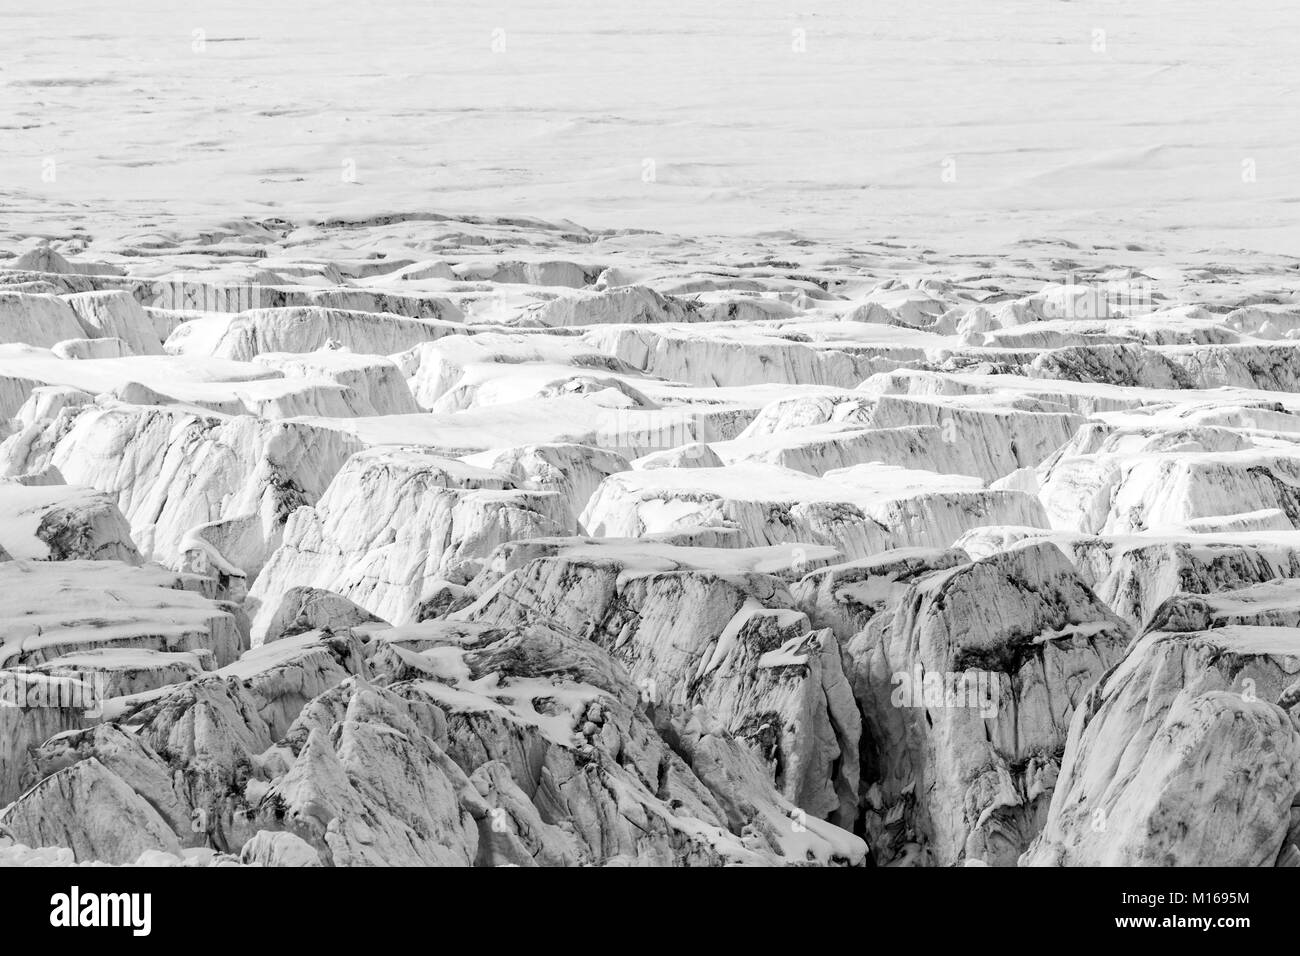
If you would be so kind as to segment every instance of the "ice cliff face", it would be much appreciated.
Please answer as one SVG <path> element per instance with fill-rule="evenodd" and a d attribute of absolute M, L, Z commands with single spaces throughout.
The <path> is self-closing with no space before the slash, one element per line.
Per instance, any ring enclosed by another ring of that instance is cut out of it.
<path fill-rule="evenodd" d="M 1039 501 L 1023 492 L 985 489 L 980 480 L 873 463 L 828 471 L 820 480 L 776 466 L 738 465 L 721 468 L 662 468 L 614 474 L 601 484 L 581 517 L 589 532 L 624 538 L 696 526 L 735 528 L 749 546 L 802 542 L 835 546 L 844 557 L 859 558 L 898 547 L 941 547 L 951 543 L 970 527 L 988 524 L 1046 524 Z"/>
<path fill-rule="evenodd" d="M 278 543 L 286 520 L 300 506 L 317 500 L 333 475 L 360 443 L 339 431 L 294 423 L 268 421 L 245 415 L 231 416 L 201 413 L 176 406 L 128 404 L 113 400 L 61 409 L 53 419 L 40 419 L 6 441 L 7 470 L 14 475 L 53 465 L 68 480 L 112 495 L 129 523 L 136 543 L 145 556 L 179 567 L 189 553 L 203 566 L 213 562 L 225 572 L 253 577 Z"/>
<path fill-rule="evenodd" d="M 388 314 L 312 306 L 277 309 L 256 309 L 240 313 L 192 320 L 181 325 L 169 336 L 165 347 L 168 351 L 180 354 L 208 355 L 246 361 L 264 353 L 310 352 L 334 341 L 358 353 L 381 355 L 395 353 L 458 331 L 455 325 Z"/>
<path fill-rule="evenodd" d="M 1244 625 L 1210 619 L 1206 630 L 1151 631 L 1135 642 L 1121 665 L 1090 691 L 1075 715 L 1053 801 L 1042 833 L 1022 859 L 1023 865 L 1267 866 L 1295 851 L 1300 735 L 1287 709 L 1296 703 L 1297 634 L 1295 626 Z M 1290 619 L 1296 620 L 1293 592 Z"/>
<path fill-rule="evenodd" d="M 128 524 L 110 496 L 91 489 L 19 478 L 0 481 L 0 545 L 11 558 L 46 560 L 88 559 L 95 560 L 115 560 L 133 564 L 140 564 L 140 555 L 133 541 Z M 61 477 L 55 471 L 49 477 L 57 480 Z"/>
<path fill-rule="evenodd" d="M 993 865 L 1010 865 L 1038 831 L 1057 778 L 1071 716 L 1089 687 L 1122 656 L 1131 629 L 1094 596 L 1058 549 L 1049 544 L 1029 544 L 922 576 L 885 605 L 848 644 L 870 744 L 866 820 L 875 848 L 895 858 L 927 852 L 939 866 L 973 859 Z"/>
<path fill-rule="evenodd" d="M 1128 253 L 1027 244 L 1015 259 L 968 259 L 868 242 L 840 248 L 770 234 L 743 251 L 732 243 L 510 221 L 395 216 L 350 224 L 234 223 L 190 236 L 0 242 L 0 845 L 17 861 L 311 866 L 928 865 L 1297 865 L 1300 857 L 1300 400 L 1300 306 L 1287 262 L 1266 257 L 1240 269 L 1125 261 Z"/>
<path fill-rule="evenodd" d="M 497 626 L 532 626 L 580 636 L 609 651 L 643 691 L 658 718 L 671 723 L 699 706 L 751 745 L 772 778 L 790 800 L 814 815 L 851 823 L 857 784 L 856 765 L 860 720 L 843 671 L 839 645 L 831 631 L 813 629 L 780 578 L 755 569 L 793 567 L 808 558 L 789 548 L 723 550 L 653 546 L 598 539 L 526 543 L 504 549 L 471 587 L 474 602 L 452 617 Z"/>
<path fill-rule="evenodd" d="M 311 586 L 332 590 L 391 622 L 406 623 L 411 617 L 420 598 L 437 581 L 466 584 L 497 545 L 509 540 L 569 533 L 576 529 L 567 499 L 558 492 L 519 490 L 509 475 L 433 455 L 419 449 L 384 449 L 362 451 L 346 461 L 315 507 L 302 507 L 291 515 L 285 527 L 283 545 L 275 551 L 248 596 L 257 613 L 258 631 L 267 613 L 275 611 L 278 599 L 290 586 Z"/>

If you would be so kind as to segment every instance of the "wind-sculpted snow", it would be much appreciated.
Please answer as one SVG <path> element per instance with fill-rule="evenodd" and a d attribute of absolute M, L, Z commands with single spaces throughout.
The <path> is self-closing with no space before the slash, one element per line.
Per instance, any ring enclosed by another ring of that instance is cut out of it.
<path fill-rule="evenodd" d="M 42 239 L 0 233 L 0 812 L 0 864 L 579 866 L 1281 864 L 1300 863 L 1300 387 L 1300 299 L 1292 260 L 1274 256 L 1191 262 L 1148 249 L 1023 241 L 1010 256 L 960 256 L 863 237 L 851 243 L 769 232 L 748 242 L 501 219 L 401 213 L 313 223 L 277 219 Z"/>

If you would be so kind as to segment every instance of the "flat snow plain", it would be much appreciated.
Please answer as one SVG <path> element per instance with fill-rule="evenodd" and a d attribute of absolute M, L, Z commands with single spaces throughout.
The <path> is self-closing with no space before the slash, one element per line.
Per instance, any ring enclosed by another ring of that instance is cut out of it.
<path fill-rule="evenodd" d="M 72 0 L 55 5 L 11 5 L 0 12 L 0 183 L 7 228 L 48 231 L 60 222 L 86 225 L 253 215 L 313 216 L 420 210 L 569 219 L 587 226 L 706 233 L 796 229 L 818 236 L 862 235 L 969 253 L 993 251 L 1017 240 L 1053 237 L 1174 247 L 1292 251 L 1300 192 L 1300 133 L 1292 105 L 1300 83 L 1300 7 L 1280 0 L 1159 0 L 1155 2 L 1028 0 L 832 0 L 817 2 L 647 0 L 599 5 L 531 0 L 466 4 L 404 0 L 373 4 L 326 0 L 136 0 L 128 5 Z"/>

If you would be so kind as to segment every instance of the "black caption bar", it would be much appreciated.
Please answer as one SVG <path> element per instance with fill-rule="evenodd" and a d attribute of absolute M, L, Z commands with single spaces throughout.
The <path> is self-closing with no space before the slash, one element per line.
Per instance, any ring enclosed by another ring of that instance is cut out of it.
<path fill-rule="evenodd" d="M 984 868 L 929 870 L 620 870 L 602 875 L 594 884 L 591 871 L 573 870 L 541 873 L 423 869 L 357 870 L 221 868 L 76 868 L 0 869 L 0 889 L 9 907 L 7 927 L 20 933 L 135 946 L 201 944 L 209 930 L 239 937 L 241 921 L 247 920 L 250 941 L 279 926 L 297 944 L 374 943 L 386 920 L 411 927 L 429 920 L 508 935 L 546 924 L 552 937 L 581 899 L 581 932 L 590 939 L 594 921 L 609 920 L 611 930 L 622 930 L 650 918 L 667 934 L 674 918 L 689 921 L 692 941 L 698 941 L 700 913 L 709 912 L 733 948 L 739 936 L 754 930 L 756 945 L 763 945 L 763 927 L 786 916 L 789 930 L 823 934 L 843 921 L 843 931 L 870 932 L 871 925 L 924 935 L 926 944 L 968 940 L 972 931 L 1042 931 L 1072 939 L 1182 940 L 1192 935 L 1229 943 L 1257 930 L 1275 933 L 1293 921 L 1294 891 L 1278 870 L 1003 870 Z"/>

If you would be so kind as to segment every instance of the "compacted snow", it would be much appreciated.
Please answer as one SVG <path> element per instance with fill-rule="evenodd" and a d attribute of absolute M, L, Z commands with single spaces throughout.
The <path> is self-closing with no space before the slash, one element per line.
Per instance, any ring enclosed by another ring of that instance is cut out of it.
<path fill-rule="evenodd" d="M 0 12 L 0 865 L 530 866 L 631 865 L 1300 865 L 1300 259 L 1295 258 L 1296 124 L 1279 122 L 1297 80 L 1296 10 L 1277 3 L 958 3 L 640 4 L 610 12 L 526 1 L 451 12 L 436 3 L 148 3 L 125 10 L 87 2 Z"/>

